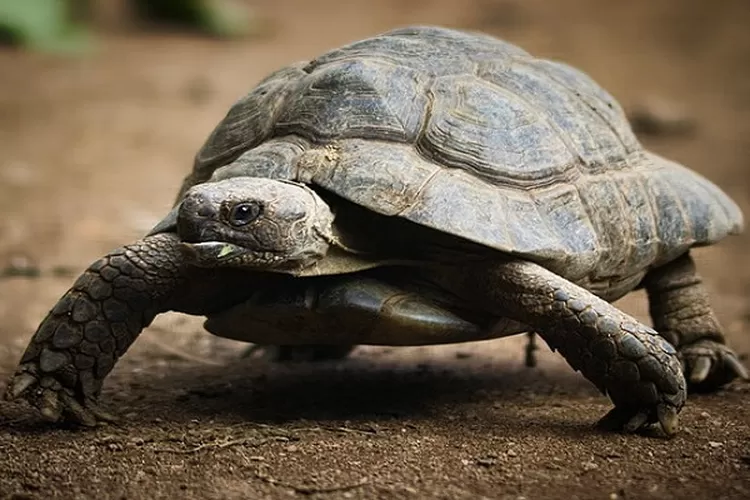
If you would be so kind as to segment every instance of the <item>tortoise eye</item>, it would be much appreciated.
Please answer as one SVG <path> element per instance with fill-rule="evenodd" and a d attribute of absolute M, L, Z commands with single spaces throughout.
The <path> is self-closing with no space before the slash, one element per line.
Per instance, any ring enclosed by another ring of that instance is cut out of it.
<path fill-rule="evenodd" d="M 232 208 L 229 217 L 229 222 L 234 226 L 243 226 L 250 223 L 258 218 L 262 212 L 262 206 L 256 202 L 244 202 L 236 205 Z"/>

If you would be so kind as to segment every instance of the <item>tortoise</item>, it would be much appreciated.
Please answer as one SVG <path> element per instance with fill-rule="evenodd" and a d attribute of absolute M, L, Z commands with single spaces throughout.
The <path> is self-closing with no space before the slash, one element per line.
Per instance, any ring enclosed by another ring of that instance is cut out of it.
<path fill-rule="evenodd" d="M 30 402 L 48 421 L 89 425 L 115 418 L 98 403 L 103 380 L 139 334 L 160 312 L 177 311 L 206 317 L 205 328 L 216 335 L 272 346 L 317 346 L 335 357 L 355 345 L 420 345 L 465 342 L 535 331 L 615 404 L 597 423 L 610 430 L 633 432 L 653 426 L 673 436 L 689 390 L 714 390 L 748 373 L 726 341 L 691 256 L 691 248 L 713 244 L 743 229 L 743 216 L 737 205 L 713 183 L 684 166 L 645 149 L 636 138 L 620 105 L 588 75 L 562 62 L 535 57 L 516 45 L 476 32 L 422 25 L 399 28 L 328 51 L 313 60 L 289 65 L 270 74 L 232 106 L 201 148 L 169 214 L 141 239 L 109 253 L 89 266 L 38 326 L 8 386 L 6 398 Z M 647 292 L 653 329 L 615 307 L 612 302 L 641 287 Z"/>

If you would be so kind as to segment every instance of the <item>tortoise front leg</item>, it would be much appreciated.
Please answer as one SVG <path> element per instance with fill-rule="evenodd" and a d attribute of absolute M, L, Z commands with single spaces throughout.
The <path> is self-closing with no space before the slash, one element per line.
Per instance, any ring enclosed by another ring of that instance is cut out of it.
<path fill-rule="evenodd" d="M 22 357 L 19 366 L 9 382 L 5 397 L 10 400 L 25 400 L 37 408 L 45 419 L 55 422 L 69 420 L 86 425 L 94 425 L 99 420 L 112 420 L 112 416 L 101 410 L 97 401 L 104 379 L 140 333 L 159 313 L 174 310 L 195 314 L 206 314 L 227 301 L 238 291 L 247 287 L 246 283 L 241 287 L 231 281 L 245 279 L 241 273 L 204 275 L 206 271 L 189 269 L 182 258 L 177 237 L 169 233 L 152 236 L 115 250 L 91 265 L 62 297 L 38 327 Z"/>
<path fill-rule="evenodd" d="M 438 273 L 436 278 L 446 287 L 466 298 L 474 299 L 477 304 L 493 314 L 510 317 L 534 328 L 553 350 L 558 350 L 572 366 L 611 398 L 616 406 L 599 422 L 604 426 L 633 432 L 650 423 L 659 422 L 667 435 L 676 434 L 678 426 L 678 414 L 686 400 L 685 382 L 676 350 L 655 331 L 586 290 L 534 263 L 523 261 L 509 261 L 504 263 L 447 269 Z"/>
<path fill-rule="evenodd" d="M 652 270 L 645 276 L 643 283 L 648 293 L 650 313 L 655 327 L 659 333 L 678 349 L 688 381 L 690 390 L 714 390 L 738 377 L 748 379 L 748 373 L 733 351 L 726 345 L 722 329 L 710 305 L 708 294 L 697 271 L 690 255 L 686 253 L 672 262 Z"/>

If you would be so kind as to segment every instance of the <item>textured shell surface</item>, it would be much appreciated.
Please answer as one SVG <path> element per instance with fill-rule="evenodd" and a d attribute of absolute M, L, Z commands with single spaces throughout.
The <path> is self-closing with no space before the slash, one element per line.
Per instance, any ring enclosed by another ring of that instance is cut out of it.
<path fill-rule="evenodd" d="M 268 76 L 232 107 L 196 156 L 193 172 L 186 179 L 182 191 L 196 183 L 245 176 L 300 180 L 329 191 L 382 215 L 395 216 L 498 250 L 534 260 L 570 279 L 603 283 L 639 280 L 645 270 L 682 254 L 690 247 L 711 244 L 742 229 L 743 217 L 737 206 L 714 184 L 687 168 L 642 149 L 617 101 L 586 74 L 561 62 L 537 58 L 511 44 L 487 35 L 435 27 L 415 26 L 392 31 L 329 51 L 312 61 L 290 65 Z"/>

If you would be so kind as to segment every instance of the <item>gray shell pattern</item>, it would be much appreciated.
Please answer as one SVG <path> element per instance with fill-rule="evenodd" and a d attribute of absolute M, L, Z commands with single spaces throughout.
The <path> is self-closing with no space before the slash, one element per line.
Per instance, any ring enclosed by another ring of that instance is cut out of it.
<path fill-rule="evenodd" d="M 309 62 L 290 65 L 268 76 L 232 107 L 200 151 L 179 195 L 196 183 L 246 176 L 297 180 L 317 186 L 381 214 L 402 217 L 419 224 L 540 263 L 570 279 L 615 280 L 639 274 L 650 267 L 670 260 L 693 246 L 709 245 L 743 228 L 743 216 L 734 202 L 710 181 L 680 165 L 644 150 L 634 135 L 620 105 L 587 75 L 565 64 L 534 57 L 514 45 L 486 35 L 441 28 L 417 26 L 399 29 L 335 49 Z"/>

